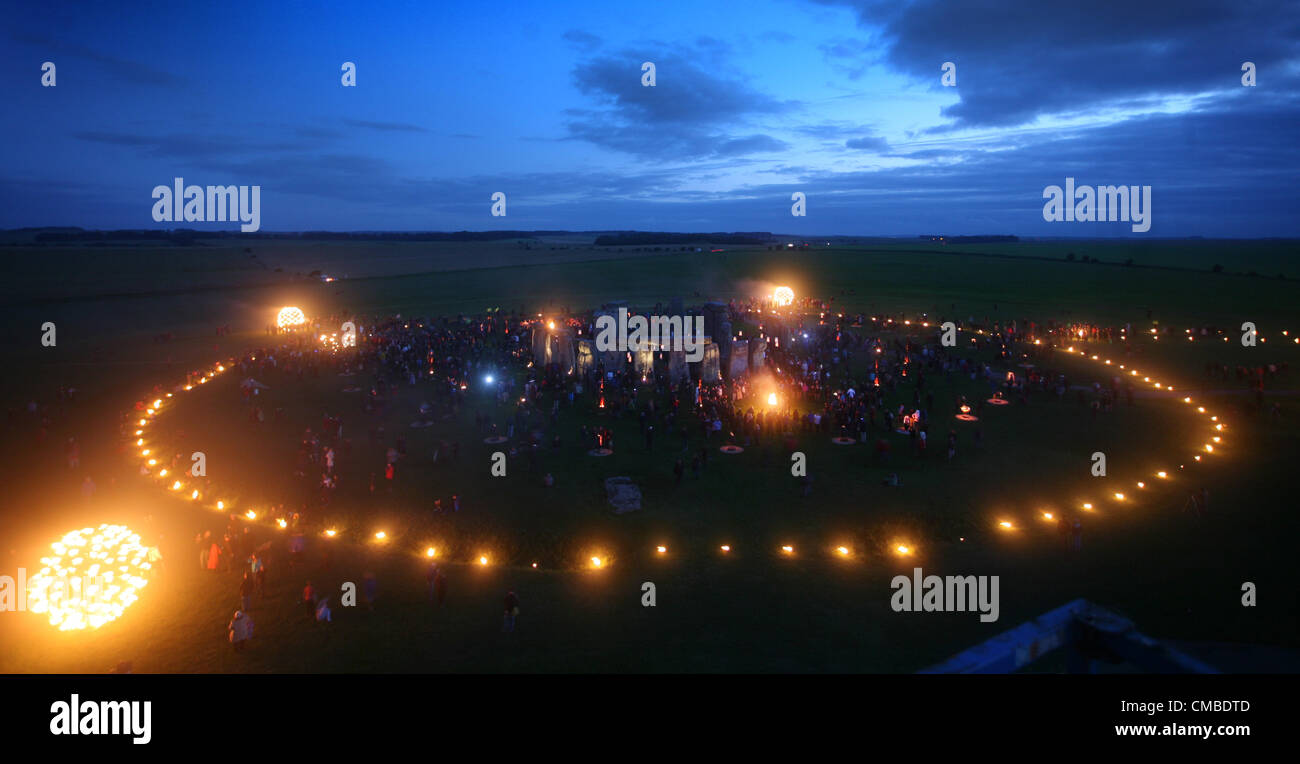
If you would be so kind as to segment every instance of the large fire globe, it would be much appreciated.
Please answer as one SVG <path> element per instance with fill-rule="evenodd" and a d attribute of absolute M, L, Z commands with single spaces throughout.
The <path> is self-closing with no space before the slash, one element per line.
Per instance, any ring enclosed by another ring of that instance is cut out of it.
<path fill-rule="evenodd" d="M 280 328 L 288 328 L 302 325 L 306 323 L 306 318 L 303 312 L 300 308 L 289 306 L 285 306 L 279 312 L 277 318 L 277 326 Z"/>
<path fill-rule="evenodd" d="M 138 592 L 148 584 L 147 576 L 152 568 L 150 549 L 141 544 L 139 535 L 126 526 L 103 524 L 96 529 L 86 528 L 69 532 L 51 545 L 52 555 L 41 558 L 42 568 L 27 584 L 28 611 L 48 615 L 49 624 L 63 631 L 96 629 L 116 619 L 138 599 Z"/>
<path fill-rule="evenodd" d="M 779 286 L 774 290 L 773 297 L 774 304 L 778 306 L 788 306 L 793 303 L 795 296 L 793 291 L 790 287 L 784 286 Z"/>

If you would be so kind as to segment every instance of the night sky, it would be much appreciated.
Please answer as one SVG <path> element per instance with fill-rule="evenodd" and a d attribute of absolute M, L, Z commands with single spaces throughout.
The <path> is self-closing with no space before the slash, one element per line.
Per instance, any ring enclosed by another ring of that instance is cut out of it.
<path fill-rule="evenodd" d="M 261 230 L 619 229 L 887 235 L 1008 233 L 1024 236 L 1298 236 L 1300 215 L 1295 189 L 1300 168 L 1300 2 L 1107 1 L 1060 4 L 1034 0 L 875 2 L 781 0 L 596 2 L 477 3 L 206 3 L 10 5 L 0 37 L 0 146 L 0 227 L 162 228 L 175 226 L 237 230 L 237 224 L 172 224 L 153 221 L 151 190 L 181 175 L 187 183 L 261 185 Z M 1079 184 L 1152 186 L 1151 231 L 1136 235 L 1126 223 L 1045 222 L 1043 189 L 1070 177 Z M 506 192 L 508 216 L 491 217 L 491 194 Z M 791 193 L 807 194 L 807 217 L 791 217 Z M 344 61 L 357 64 L 357 88 L 340 85 Z M 41 64 L 57 65 L 57 87 L 41 87 Z M 1243 61 L 1257 65 L 1255 88 L 1241 85 Z M 641 86 L 644 61 L 656 63 L 656 87 Z M 956 63 L 956 88 L 940 84 L 945 61 Z"/>

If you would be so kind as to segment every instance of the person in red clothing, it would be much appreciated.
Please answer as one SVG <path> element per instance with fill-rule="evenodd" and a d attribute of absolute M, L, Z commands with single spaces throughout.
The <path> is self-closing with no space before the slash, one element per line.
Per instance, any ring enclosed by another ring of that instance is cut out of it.
<path fill-rule="evenodd" d="M 306 611 L 307 616 L 309 620 L 315 618 L 315 605 L 314 588 L 309 580 L 303 589 L 302 598 L 303 607 Z"/>
<path fill-rule="evenodd" d="M 504 615 L 503 632 L 514 632 L 516 618 L 519 612 L 519 601 L 517 595 L 512 591 L 508 591 L 505 596 L 504 601 Z"/>

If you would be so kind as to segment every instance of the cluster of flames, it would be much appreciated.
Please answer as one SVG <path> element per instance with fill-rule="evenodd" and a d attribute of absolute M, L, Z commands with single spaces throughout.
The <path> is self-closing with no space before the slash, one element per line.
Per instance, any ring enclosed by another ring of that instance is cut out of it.
<path fill-rule="evenodd" d="M 327 334 L 323 333 L 319 335 L 318 339 L 322 346 L 329 350 L 336 351 L 342 348 L 356 347 L 356 338 L 354 333 L 350 332 L 346 332 L 341 335 L 337 332 Z"/>
<path fill-rule="evenodd" d="M 148 548 L 141 544 L 139 535 L 126 526 L 103 524 L 96 529 L 88 528 L 71 531 L 51 545 L 52 555 L 40 559 L 44 567 L 28 582 L 28 609 L 32 612 L 48 615 L 49 623 L 62 631 L 98 628 L 116 619 L 137 600 L 139 591 L 149 582 L 146 577 L 151 568 Z"/>
<path fill-rule="evenodd" d="M 282 329 L 300 326 L 306 324 L 306 316 L 300 308 L 289 306 L 281 308 L 277 316 L 277 327 Z"/>

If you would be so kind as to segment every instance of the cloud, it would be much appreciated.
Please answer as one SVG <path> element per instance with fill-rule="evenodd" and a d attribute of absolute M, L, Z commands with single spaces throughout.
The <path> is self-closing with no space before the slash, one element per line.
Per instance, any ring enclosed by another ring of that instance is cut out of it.
<path fill-rule="evenodd" d="M 881 153 L 885 152 L 889 150 L 889 145 L 885 138 L 877 136 L 865 136 L 857 138 L 850 139 L 845 142 L 846 148 L 860 150 L 866 150 Z"/>
<path fill-rule="evenodd" d="M 720 67 L 701 68 L 694 62 L 700 58 L 716 58 L 724 54 L 727 46 L 716 40 L 701 37 L 696 43 L 699 55 L 623 53 L 592 58 L 576 66 L 573 75 L 576 88 L 595 102 L 596 109 L 571 110 L 567 127 L 572 138 L 646 158 L 676 158 L 684 160 L 782 150 L 788 144 L 762 132 L 744 129 L 755 118 L 783 113 L 794 106 L 754 90 L 738 77 L 726 75 Z M 650 61 L 656 65 L 656 86 L 642 86 L 642 62 Z M 739 127 L 743 134 L 733 133 Z"/>
<path fill-rule="evenodd" d="M 562 36 L 563 39 L 579 49 L 588 50 L 594 49 L 602 45 L 602 38 L 583 30 L 576 29 L 572 29 L 565 32 Z"/>
<path fill-rule="evenodd" d="M 879 39 L 884 47 L 883 62 L 894 70 L 938 89 L 942 63 L 950 60 L 957 65 L 957 103 L 942 111 L 955 127 L 1022 125 L 1046 115 L 1085 113 L 1098 108 L 1147 102 L 1147 109 L 1170 98 L 1240 89 L 1240 65 L 1249 59 L 1271 76 L 1270 88 L 1293 95 L 1300 86 L 1300 74 L 1294 64 L 1300 57 L 1300 4 L 1275 0 L 1247 0 L 1229 3 L 1200 0 L 1133 2 L 1129 0 L 1093 0 L 1087 3 L 1044 6 L 1039 0 L 974 0 L 958 3 L 929 0 L 884 3 L 876 0 L 822 0 L 823 4 L 846 6 L 854 11 L 865 34 Z M 840 43 L 822 49 L 851 70 L 863 64 L 852 44 Z"/>
<path fill-rule="evenodd" d="M 302 143 L 294 141 L 271 141 L 252 139 L 231 135 L 206 135 L 182 133 L 157 136 L 99 131 L 80 131 L 72 134 L 74 138 L 89 142 L 137 149 L 141 153 L 152 157 L 181 159 L 187 161 L 196 161 L 208 158 L 245 154 L 252 152 L 278 152 L 302 149 Z"/>
<path fill-rule="evenodd" d="M 385 131 L 428 132 L 426 128 L 414 124 L 362 120 L 344 119 L 344 124 L 353 127 L 376 130 Z"/>
<path fill-rule="evenodd" d="M 104 72 L 120 80 L 141 85 L 168 87 L 179 87 L 185 85 L 187 80 L 162 69 L 158 69 L 137 61 L 117 57 L 102 53 L 92 48 L 64 42 L 60 42 L 40 37 L 15 34 L 11 36 L 15 41 L 48 50 L 51 57 L 66 55 L 96 62 Z"/>
<path fill-rule="evenodd" d="M 339 152 L 255 153 L 234 158 L 209 149 L 240 143 L 237 137 L 214 136 L 193 144 L 203 150 L 192 158 L 212 177 L 185 176 L 188 181 L 263 184 L 264 230 L 310 228 L 487 229 L 500 224 L 488 215 L 491 191 L 504 190 L 509 194 L 511 227 L 559 229 L 648 228 L 659 230 L 766 230 L 867 235 L 911 235 L 934 232 L 1068 236 L 1133 235 L 1124 224 L 1053 224 L 1042 221 L 1042 189 L 1072 176 L 1081 184 L 1128 184 L 1153 186 L 1153 235 L 1292 236 L 1300 234 L 1300 213 L 1294 192 L 1294 169 L 1300 162 L 1300 148 L 1278 124 L 1300 124 L 1300 104 L 1248 103 L 1188 114 L 1157 114 L 1088 129 L 1023 132 L 1015 145 L 990 149 L 971 141 L 927 141 L 906 147 L 897 156 L 926 159 L 900 166 L 854 171 L 836 171 L 775 163 L 757 164 L 749 185 L 718 188 L 703 180 L 714 169 L 734 169 L 737 160 L 719 155 L 714 163 L 698 161 L 688 169 L 659 165 L 637 172 L 605 170 L 462 176 L 409 177 L 403 164 Z M 124 191 L 34 178 L 0 178 L 0 224 L 120 225 L 116 220 L 148 222 L 148 187 L 167 178 L 152 179 Z M 110 143 L 143 152 L 157 152 L 154 139 L 110 136 Z M 791 192 L 808 193 L 809 218 L 787 218 Z M 285 198 L 293 194 L 328 202 L 304 205 Z M 781 172 L 782 181 L 770 183 L 769 171 Z M 736 146 L 740 155 L 753 147 Z"/>
<path fill-rule="evenodd" d="M 722 157 L 737 157 L 755 153 L 782 151 L 788 148 L 788 144 L 771 136 L 759 133 L 742 136 L 735 136 L 718 130 L 688 125 L 669 130 L 655 130 L 645 125 L 619 123 L 599 116 L 593 116 L 587 119 L 573 122 L 568 125 L 571 139 L 582 140 L 608 149 L 648 159 L 698 160 Z"/>

